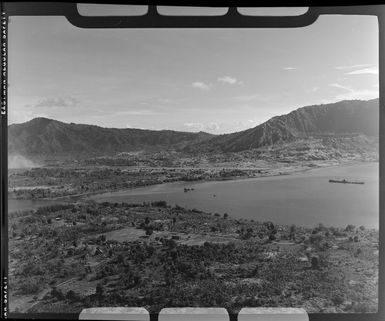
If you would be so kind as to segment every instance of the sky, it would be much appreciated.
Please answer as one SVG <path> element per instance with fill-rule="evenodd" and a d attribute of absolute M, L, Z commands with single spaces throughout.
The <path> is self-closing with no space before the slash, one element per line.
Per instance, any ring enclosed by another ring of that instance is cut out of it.
<path fill-rule="evenodd" d="M 348 99 L 370 99 L 378 97 L 378 30 L 376 18 L 367 16 L 331 16 L 321 16 L 311 27 L 289 29 L 81 29 L 72 25 L 63 17 L 11 17 L 9 25 L 9 123 L 21 123 L 37 117 L 45 117 L 67 122 L 81 123 L 120 128 L 169 129 L 183 131 L 204 131 L 216 134 L 235 132 L 256 126 L 274 116 L 284 114 L 303 106 L 333 102 Z"/>

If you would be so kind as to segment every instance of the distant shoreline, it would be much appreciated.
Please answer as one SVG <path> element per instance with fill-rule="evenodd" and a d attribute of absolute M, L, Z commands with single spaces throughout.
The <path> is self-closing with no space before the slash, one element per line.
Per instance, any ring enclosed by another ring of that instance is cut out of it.
<path fill-rule="evenodd" d="M 216 182 L 229 181 L 239 181 L 259 179 L 273 177 L 289 176 L 303 173 L 315 171 L 327 168 L 343 167 L 359 165 L 359 164 L 378 163 L 378 161 L 358 161 L 348 161 L 343 163 L 333 164 L 329 164 L 324 166 L 310 167 L 303 167 L 289 171 L 281 170 L 277 169 L 273 169 L 274 172 L 267 174 L 261 174 L 261 176 L 248 177 L 236 176 L 226 178 L 218 179 L 218 178 L 210 180 L 193 180 L 189 182 L 194 183 Z M 158 184 L 154 184 L 145 186 L 141 186 L 123 189 L 118 189 L 113 191 L 101 192 L 94 192 L 83 194 L 76 195 L 67 197 L 76 197 L 91 196 L 101 194 L 116 192 L 122 192 L 141 188 L 145 188 L 151 186 L 161 186 L 165 184 L 187 182 L 187 181 L 180 180 L 173 182 L 166 182 Z M 61 197 L 56 198 L 54 200 L 64 198 L 67 196 Z"/>
<path fill-rule="evenodd" d="M 378 162 L 365 162 L 352 161 L 336 164 L 323 164 L 317 167 L 309 168 L 294 167 L 284 175 L 275 174 L 246 178 L 239 177 L 230 179 L 189 181 L 178 181 L 159 184 L 155 184 L 133 188 L 100 192 L 86 193 L 52 199 L 10 199 L 12 209 L 9 213 L 13 212 L 35 210 L 42 207 L 60 204 L 83 203 L 88 201 L 101 202 L 140 204 L 144 202 L 165 201 L 173 206 L 177 204 L 190 209 L 197 208 L 204 211 L 215 213 L 228 213 L 232 218 L 256 219 L 246 213 L 247 207 L 241 204 L 246 204 L 254 199 L 263 202 L 257 206 L 262 216 L 259 220 L 267 220 L 266 215 L 270 215 L 272 221 L 287 225 L 291 222 L 297 226 L 311 226 L 317 223 L 298 222 L 290 217 L 297 217 L 297 211 L 304 211 L 308 205 L 298 205 L 299 208 L 291 206 L 293 200 L 292 196 L 288 199 L 288 203 L 282 203 L 286 196 L 291 194 L 290 189 L 281 191 L 277 199 L 278 203 L 269 203 L 269 198 L 257 197 L 259 193 L 251 195 L 244 189 L 245 195 L 236 201 L 241 202 L 235 209 L 232 203 L 227 202 L 231 197 L 229 193 L 222 194 L 221 190 L 225 191 L 230 189 L 238 190 L 237 182 L 241 191 L 245 183 L 249 190 L 255 184 L 261 188 L 262 195 L 267 193 L 262 192 L 264 187 L 268 188 L 273 184 L 279 184 L 273 186 L 292 186 L 291 179 L 300 184 L 303 189 L 307 179 L 315 180 L 319 175 L 323 178 L 319 182 L 323 186 L 320 192 L 320 199 L 328 207 L 328 198 L 322 195 L 322 190 L 329 190 L 328 182 L 330 169 L 330 177 L 349 178 L 350 174 L 356 175 L 360 173 L 367 184 L 363 186 L 371 186 L 377 175 L 372 170 L 376 169 Z M 359 223 L 355 219 L 345 224 L 363 225 L 368 228 L 378 229 L 375 218 L 372 212 L 371 217 L 372 223 L 366 222 Z M 313 207 L 312 215 L 323 215 L 321 207 Z M 282 208 L 286 208 L 284 223 L 277 218 L 283 214 Z M 345 223 L 331 223 L 332 227 L 344 227 Z M 344 202 L 355 201 L 344 192 L 345 198 Z M 341 192 L 350 190 L 350 187 L 339 186 Z M 183 188 L 194 188 L 192 192 L 183 193 Z M 366 173 L 366 167 L 371 168 L 368 177 Z M 310 198 L 318 198 L 317 194 L 312 193 Z M 352 170 L 348 169 L 352 166 L 360 166 Z M 361 214 L 366 211 L 359 206 Z M 218 196 L 218 201 L 214 201 L 213 197 Z M 207 204 L 210 195 L 212 200 Z M 318 170 L 323 170 L 318 176 Z M 334 194 L 330 196 L 332 202 Z M 332 190 L 336 186 L 330 186 Z M 359 170 L 362 165 L 363 171 Z M 215 204 L 210 205 L 213 200 Z M 302 174 L 304 180 L 302 184 Z M 227 183 L 231 187 L 226 187 Z M 323 221 L 319 219 L 318 223 Z M 356 191 L 360 192 L 361 188 Z M 306 193 L 306 186 L 304 192 Z"/>
<path fill-rule="evenodd" d="M 300 164 L 294 164 L 291 166 L 265 169 L 269 173 L 263 173 L 259 176 L 247 177 L 239 176 L 235 176 L 223 178 L 218 178 L 202 180 L 191 180 L 190 183 L 205 182 L 239 181 L 280 176 L 286 176 L 298 174 L 315 171 L 327 168 L 332 168 L 350 166 L 369 163 L 380 163 L 377 161 L 372 161 L 346 160 L 348 161 L 343 161 L 333 164 L 326 162 L 320 162 L 323 164 L 321 165 L 308 166 Z M 61 200 L 66 201 L 81 199 L 83 200 L 91 196 L 115 192 L 123 192 L 151 186 L 160 186 L 165 184 L 183 182 L 188 182 L 184 180 L 178 180 L 171 182 L 165 182 L 157 184 L 152 184 L 127 188 L 123 188 L 110 191 L 101 191 L 89 192 L 78 194 L 68 195 L 51 198 L 27 199 L 10 197 L 7 199 L 18 201 L 16 200 L 59 201 Z M 255 168 L 247 168 L 247 170 L 259 170 L 261 167 Z M 225 167 L 209 167 L 209 166 L 204 169 L 215 168 L 222 168 L 229 169 Z M 143 169 L 153 169 L 153 167 L 143 167 Z M 166 167 L 169 169 L 173 169 L 177 167 Z M 195 169 L 199 169 L 202 167 L 191 167 Z M 165 167 L 159 167 L 162 168 L 167 168 Z"/>

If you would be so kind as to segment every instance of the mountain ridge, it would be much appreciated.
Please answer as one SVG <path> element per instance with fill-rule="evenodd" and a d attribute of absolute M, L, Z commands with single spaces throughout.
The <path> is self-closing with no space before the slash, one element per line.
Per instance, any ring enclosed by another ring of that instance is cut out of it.
<path fill-rule="evenodd" d="M 239 132 L 216 136 L 198 145 L 190 146 L 187 148 L 190 152 L 196 149 L 203 150 L 214 150 L 224 152 L 238 152 L 246 150 L 274 144 L 299 138 L 303 138 L 315 135 L 323 135 L 327 134 L 331 135 L 354 134 L 363 134 L 367 136 L 378 136 L 379 132 L 379 105 L 378 98 L 366 101 L 362 100 L 346 100 L 335 103 L 301 107 L 287 114 L 273 117 L 261 124 L 249 129 Z"/>
<path fill-rule="evenodd" d="M 158 131 L 142 129 L 128 128 L 106 128 L 95 125 L 91 125 L 68 123 L 46 118 L 39 117 L 24 123 L 18 124 L 13 124 L 8 127 L 9 145 L 9 154 L 19 154 L 25 156 L 57 156 L 94 156 L 129 151 L 134 151 L 146 149 L 164 149 L 181 147 L 190 142 L 203 140 L 213 136 L 210 134 L 202 132 L 194 133 L 169 130 L 162 130 Z"/>
<path fill-rule="evenodd" d="M 346 100 L 334 103 L 301 107 L 287 114 L 273 117 L 261 124 L 246 130 L 228 134 L 216 135 L 203 132 L 185 132 L 170 130 L 153 130 L 130 128 L 107 128 L 94 125 L 67 123 L 42 117 L 34 118 L 26 123 L 8 125 L 8 138 L 9 154 L 15 154 L 27 157 L 38 157 L 42 158 L 57 157 L 79 157 L 111 155 L 121 152 L 140 151 L 178 150 L 189 153 L 228 152 L 239 152 L 302 138 L 311 137 L 315 135 L 329 135 L 360 134 L 368 136 L 378 136 L 379 128 L 379 99 L 365 100 Z"/>

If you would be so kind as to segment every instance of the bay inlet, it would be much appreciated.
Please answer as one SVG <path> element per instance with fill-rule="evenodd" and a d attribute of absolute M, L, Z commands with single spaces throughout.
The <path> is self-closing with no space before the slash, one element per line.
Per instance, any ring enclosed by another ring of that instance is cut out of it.
<path fill-rule="evenodd" d="M 139 203 L 163 200 L 172 205 L 176 204 L 191 209 L 195 208 L 200 210 L 222 214 L 227 213 L 235 218 L 251 219 L 262 221 L 268 220 L 282 224 L 293 224 L 303 226 L 313 226 L 321 222 L 324 226 L 344 227 L 349 224 L 378 228 L 379 212 L 379 180 L 378 163 L 359 163 L 359 164 L 320 168 L 304 172 L 287 175 L 226 181 L 194 182 L 180 182 L 149 186 L 141 188 L 93 195 L 89 198 L 99 202 L 116 202 Z M 364 185 L 344 184 L 329 184 L 330 178 L 364 181 Z"/>

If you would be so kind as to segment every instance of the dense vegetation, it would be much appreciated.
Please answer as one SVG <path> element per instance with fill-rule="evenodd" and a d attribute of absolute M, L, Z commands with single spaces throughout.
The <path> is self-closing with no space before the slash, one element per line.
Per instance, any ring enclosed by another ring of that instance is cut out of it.
<path fill-rule="evenodd" d="M 377 308 L 378 246 L 378 231 L 349 225 L 345 228 L 328 228 L 321 225 L 311 228 L 277 225 L 270 222 L 259 222 L 233 219 L 227 215 L 205 213 L 198 210 L 188 210 L 179 206 L 171 207 L 164 201 L 143 204 L 107 203 L 98 204 L 93 202 L 57 205 L 30 211 L 10 214 L 10 279 L 12 299 L 34 296 L 33 304 L 15 307 L 21 310 L 33 312 L 80 311 L 83 307 L 121 305 L 144 306 L 154 313 L 167 306 L 219 306 L 228 308 L 230 312 L 237 312 L 242 306 L 280 306 L 303 307 L 310 312 L 374 312 Z"/>

